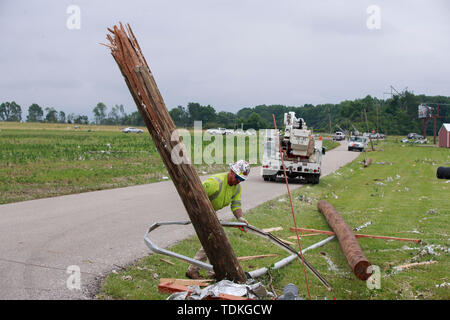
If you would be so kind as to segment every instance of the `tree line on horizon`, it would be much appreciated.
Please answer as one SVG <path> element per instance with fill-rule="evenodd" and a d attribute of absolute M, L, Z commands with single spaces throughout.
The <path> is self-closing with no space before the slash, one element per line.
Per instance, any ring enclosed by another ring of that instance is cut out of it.
<path fill-rule="evenodd" d="M 450 122 L 450 97 L 438 96 L 415 95 L 408 90 L 384 100 L 369 96 L 359 99 L 342 101 L 338 104 L 306 104 L 302 106 L 268 105 L 241 108 L 237 113 L 222 111 L 217 112 L 211 105 L 202 106 L 201 104 L 193 102 L 188 103 L 186 107 L 179 106 L 168 111 L 177 127 L 192 128 L 195 121 L 202 121 L 202 127 L 205 129 L 222 127 L 232 129 L 257 129 L 274 128 L 273 116 L 274 114 L 278 128 L 283 128 L 284 113 L 294 111 L 296 116 L 304 119 L 308 127 L 320 132 L 349 131 L 357 130 L 361 132 L 374 131 L 386 134 L 406 134 L 410 132 L 423 133 L 423 121 L 418 118 L 418 104 L 426 103 L 435 108 L 440 104 L 440 115 L 444 117 L 437 120 L 437 128 L 439 129 L 443 122 Z M 139 112 L 126 113 L 122 105 L 116 105 L 109 110 L 104 103 L 100 102 L 93 109 L 93 119 L 90 123 L 88 116 L 71 113 L 66 115 L 64 111 L 58 111 L 53 108 L 42 108 L 34 102 L 28 109 L 28 113 L 24 121 L 33 122 L 114 125 L 146 126 Z M 0 121 L 22 121 L 22 111 L 20 106 L 13 101 L 0 104 Z M 427 134 L 432 134 L 433 125 L 428 125 Z"/>

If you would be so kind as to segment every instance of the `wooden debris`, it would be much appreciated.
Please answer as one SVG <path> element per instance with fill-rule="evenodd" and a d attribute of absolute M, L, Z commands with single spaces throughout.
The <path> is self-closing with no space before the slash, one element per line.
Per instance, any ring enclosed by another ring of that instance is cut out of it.
<path fill-rule="evenodd" d="M 370 235 L 364 234 L 355 234 L 353 235 L 357 238 L 368 238 L 379 239 L 390 240 L 403 241 L 410 242 L 421 243 L 421 239 L 402 238 L 387 236 Z M 320 230 L 304 228 L 297 228 L 297 231 L 304 232 L 310 232 L 314 233 L 327 235 L 332 236 L 330 235 L 335 235 L 335 233 L 331 231 Z M 296 231 L 296 230 L 293 226 L 289 229 L 292 231 Z"/>
<path fill-rule="evenodd" d="M 311 233 L 309 234 L 299 234 L 300 238 L 301 237 L 316 236 L 321 234 L 319 233 Z M 292 239 L 296 240 L 297 238 L 297 236 L 289 236 L 288 239 Z M 294 230 L 295 232 L 295 227 Z"/>
<path fill-rule="evenodd" d="M 192 293 L 193 291 L 188 288 L 188 286 L 180 285 L 176 284 L 172 284 L 168 282 L 164 282 L 166 283 L 162 283 L 158 284 L 158 291 L 163 293 L 167 293 L 184 292 L 188 292 L 188 295 Z M 222 294 L 222 293 L 217 297 L 206 297 L 205 300 L 251 300 L 251 299 L 244 297 L 237 296 L 226 294 Z"/>
<path fill-rule="evenodd" d="M 372 163 L 372 159 L 370 158 L 364 161 L 364 168 L 366 168 Z"/>
<path fill-rule="evenodd" d="M 279 255 L 277 254 L 265 254 L 263 255 L 250 256 L 246 256 L 238 257 L 239 262 L 240 261 L 246 261 L 251 260 L 260 259 L 268 257 L 276 257 Z"/>
<path fill-rule="evenodd" d="M 427 265 L 429 265 L 437 263 L 439 261 L 427 261 L 425 262 L 419 262 L 413 263 L 397 266 L 394 267 L 394 269 L 400 270 L 407 269 L 413 267 Z"/>
<path fill-rule="evenodd" d="M 295 243 L 291 242 L 287 240 L 281 239 L 283 238 L 278 238 L 278 239 L 287 244 L 293 246 L 295 246 Z"/>
<path fill-rule="evenodd" d="M 161 258 L 160 259 L 160 260 L 167 263 L 171 265 L 175 265 L 176 264 L 168 260 Z"/>
<path fill-rule="evenodd" d="M 210 279 L 205 280 L 203 279 L 199 280 L 189 279 L 184 279 L 166 278 L 161 278 L 159 284 L 165 283 L 184 286 L 206 286 L 211 285 L 208 283 L 213 281 L 215 280 L 208 280 Z"/>
<path fill-rule="evenodd" d="M 263 229 L 261 230 L 268 233 L 270 232 L 277 231 L 281 231 L 284 229 L 281 227 L 272 227 L 274 228 L 269 228 Z"/>

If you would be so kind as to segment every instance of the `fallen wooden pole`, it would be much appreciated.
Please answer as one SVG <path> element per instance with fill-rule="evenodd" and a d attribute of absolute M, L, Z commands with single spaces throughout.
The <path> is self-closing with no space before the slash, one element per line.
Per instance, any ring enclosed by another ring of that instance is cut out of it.
<path fill-rule="evenodd" d="M 112 33 L 106 36 L 111 44 L 107 45 L 121 72 L 138 109 L 145 123 L 159 153 L 168 171 L 184 205 L 198 237 L 214 269 L 215 275 L 218 280 L 226 279 L 240 283 L 246 283 L 246 276 L 216 215 L 215 211 L 202 185 L 199 177 L 191 163 L 190 158 L 166 107 L 155 80 L 149 68 L 138 43 L 129 25 L 127 25 L 127 30 L 121 25 L 108 30 Z"/>
<path fill-rule="evenodd" d="M 381 239 L 388 240 L 403 241 L 410 242 L 421 243 L 421 239 L 402 238 L 387 236 L 370 235 L 364 234 L 354 234 L 355 238 L 366 238 Z M 309 232 L 318 234 L 331 235 L 335 235 L 335 233 L 331 231 L 319 230 L 315 229 L 301 228 L 297 228 L 297 231 L 304 232 Z M 292 231 L 296 231 L 294 227 L 291 227 L 290 230 Z"/>
<path fill-rule="evenodd" d="M 324 216 L 330 226 L 334 231 L 339 241 L 342 250 L 351 268 L 358 279 L 363 280 L 367 280 L 371 274 L 368 269 L 371 264 L 364 255 L 351 229 L 331 204 L 324 200 L 320 200 L 318 203 L 318 209 Z"/>

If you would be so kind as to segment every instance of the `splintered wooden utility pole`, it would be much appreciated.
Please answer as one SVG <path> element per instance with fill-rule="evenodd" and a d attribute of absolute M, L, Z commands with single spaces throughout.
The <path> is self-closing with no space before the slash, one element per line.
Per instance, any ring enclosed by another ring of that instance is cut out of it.
<path fill-rule="evenodd" d="M 139 111 L 142 116 L 150 134 L 180 196 L 200 241 L 214 269 L 215 275 L 218 280 L 226 279 L 241 283 L 246 282 L 246 275 L 241 267 L 228 239 L 203 188 L 199 177 L 189 160 L 184 144 L 176 131 L 175 125 L 167 109 L 138 43 L 129 25 L 125 29 L 121 23 L 119 27 L 115 26 L 109 30 L 107 37 L 110 43 L 104 45 L 111 49 L 111 53 L 117 63 Z"/>

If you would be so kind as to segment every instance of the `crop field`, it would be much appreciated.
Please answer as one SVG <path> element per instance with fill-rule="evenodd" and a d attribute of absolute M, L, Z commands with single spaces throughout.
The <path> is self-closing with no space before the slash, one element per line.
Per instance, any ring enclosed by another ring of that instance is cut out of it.
<path fill-rule="evenodd" d="M 329 293 L 311 273 L 307 272 L 311 299 L 433 299 L 450 300 L 449 222 L 450 214 L 450 185 L 447 180 L 436 179 L 436 169 L 440 166 L 450 166 L 450 152 L 442 148 L 400 144 L 399 139 L 392 138 L 385 142 L 379 142 L 375 147 L 380 151 L 363 153 L 354 161 L 328 176 L 322 178 L 318 185 L 308 185 L 293 191 L 293 201 L 298 227 L 331 230 L 325 219 L 317 209 L 317 202 L 322 199 L 329 201 L 352 228 L 371 222 L 358 233 L 420 239 L 422 243 L 362 238 L 358 240 L 362 250 L 372 265 L 379 267 L 379 288 L 369 287 L 365 281 L 358 280 L 352 272 L 336 239 L 321 247 L 307 252 L 304 256 L 335 288 Z M 111 274 L 104 281 L 98 298 L 130 299 L 166 299 L 168 294 L 158 293 L 157 286 L 160 278 L 183 278 L 188 264 L 180 260 L 157 254 L 153 254 L 122 270 Z M 258 237 L 235 229 L 226 228 L 227 235 L 238 257 L 266 254 L 277 254 L 279 256 L 240 262 L 244 270 L 249 271 L 268 266 L 289 255 L 277 247 Z M 277 231 L 273 234 L 285 240 L 296 234 L 289 229 L 293 226 L 288 197 L 285 195 L 265 203 L 245 213 L 249 223 L 259 228 L 283 227 L 283 231 Z M 297 284 L 301 297 L 308 298 L 302 266 L 298 260 L 259 279 L 267 288 L 270 282 L 276 294 L 281 295 L 286 284 L 291 283 Z M 201 246 L 196 236 L 174 245 L 171 250 L 192 257 Z M 305 248 L 327 237 L 323 235 L 302 237 L 302 247 Z M 427 262 L 430 264 L 401 269 L 395 267 L 418 262 Z M 373 158 L 372 164 L 365 169 L 361 162 L 366 157 Z M 173 266 L 160 259 L 170 260 Z"/>
<path fill-rule="evenodd" d="M 156 182 L 165 179 L 169 176 L 152 140 L 146 131 L 142 134 L 127 134 L 120 132 L 120 128 L 109 126 L 77 126 L 71 125 L 0 123 L 0 204 L 53 196 Z M 200 175 L 221 171 L 227 168 L 227 164 L 207 164 L 203 162 L 194 166 Z M 203 149 L 209 142 L 203 142 Z M 248 156 L 248 140 L 247 142 L 247 158 Z"/>
<path fill-rule="evenodd" d="M 0 122 L 0 204 L 75 193 L 157 182 L 168 178 L 168 173 L 145 127 L 143 134 L 125 133 L 120 132 L 121 127 L 109 126 Z M 195 167 L 200 176 L 227 170 L 226 143 L 224 138 L 222 159 L 214 162 L 201 160 Z M 249 160 L 250 143 L 254 149 L 258 147 L 256 135 L 253 139 L 245 138 L 245 144 L 234 141 L 233 159 L 237 160 L 238 155 L 244 155 L 245 159 Z M 203 151 L 215 157 L 215 149 L 206 149 L 215 139 L 204 139 L 199 146 Z M 194 138 L 192 138 L 190 152 L 194 152 Z M 327 142 L 330 149 L 334 146 L 331 141 Z M 191 154 L 191 159 L 196 163 L 195 159 Z"/>

